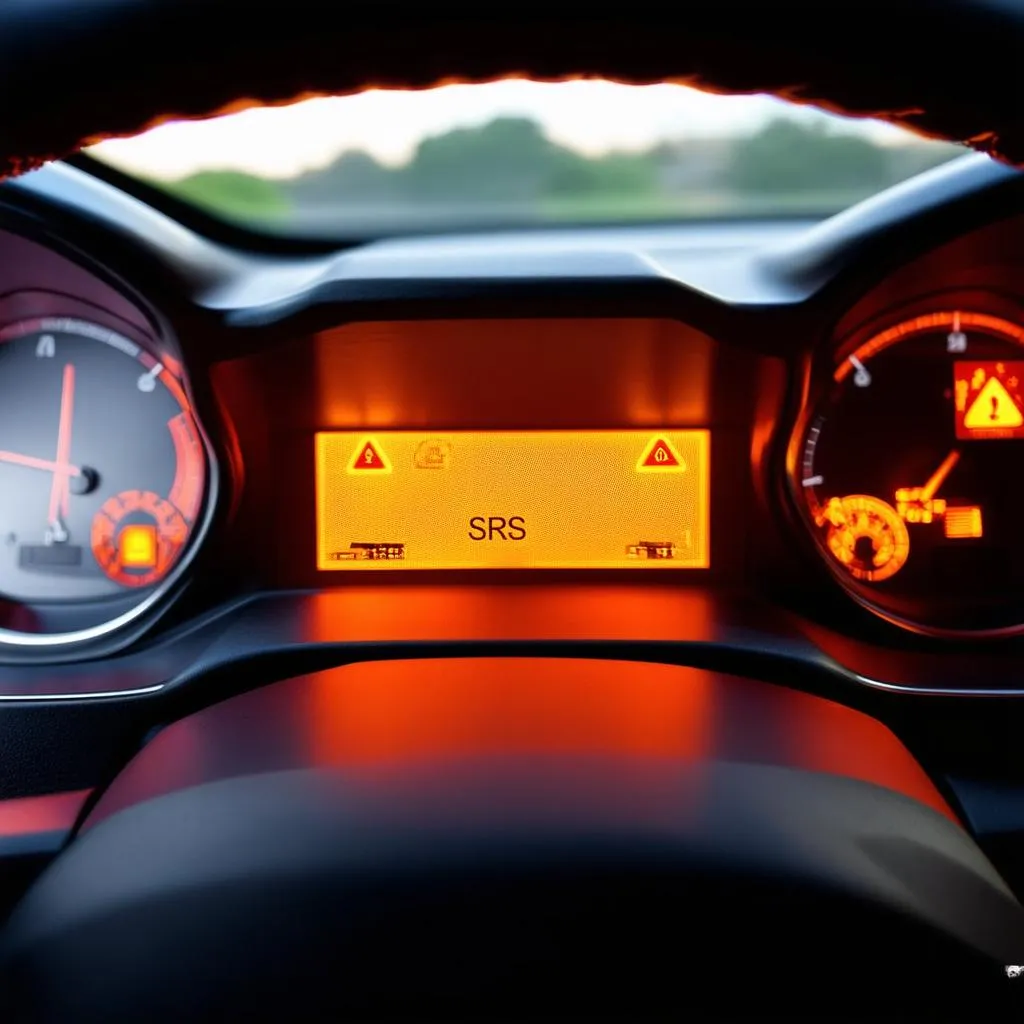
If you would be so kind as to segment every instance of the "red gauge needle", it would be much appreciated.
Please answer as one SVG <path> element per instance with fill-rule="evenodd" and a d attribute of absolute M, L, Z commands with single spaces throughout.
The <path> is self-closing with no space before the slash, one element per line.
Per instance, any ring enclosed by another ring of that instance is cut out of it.
<path fill-rule="evenodd" d="M 71 467 L 69 462 L 74 398 L 75 370 L 73 364 L 68 363 L 64 366 L 55 466 L 49 504 L 49 522 L 51 526 L 58 523 L 60 515 L 68 517 L 70 493 L 68 483 Z"/>
<path fill-rule="evenodd" d="M 0 450 L 0 463 L 8 463 L 51 472 L 55 472 L 59 466 L 58 462 L 33 457 L 14 452 Z M 64 468 L 69 477 L 76 477 L 81 475 L 81 468 L 69 465 Z"/>

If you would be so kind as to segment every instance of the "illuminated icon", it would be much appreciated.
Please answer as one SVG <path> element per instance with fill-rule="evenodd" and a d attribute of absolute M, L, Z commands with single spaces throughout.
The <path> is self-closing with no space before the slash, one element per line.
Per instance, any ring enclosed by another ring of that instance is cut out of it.
<path fill-rule="evenodd" d="M 924 488 L 900 488 L 895 491 L 896 509 L 897 513 L 906 523 L 925 524 L 933 522 L 936 518 L 940 518 L 945 514 L 947 506 L 945 499 L 927 498 L 923 497 Z"/>
<path fill-rule="evenodd" d="M 416 468 L 431 469 L 446 469 L 450 467 L 452 447 L 450 443 L 441 439 L 434 438 L 422 442 L 416 450 L 414 463 Z"/>
<path fill-rule="evenodd" d="M 90 542 L 93 554 L 101 570 L 117 584 L 127 587 L 145 587 L 157 582 L 166 576 L 184 548 L 189 532 L 185 518 L 177 508 L 154 492 L 126 491 L 110 497 L 93 517 Z"/>
<path fill-rule="evenodd" d="M 931 523 L 936 518 L 940 518 L 946 513 L 947 501 L 933 497 L 945 483 L 948 477 L 958 465 L 961 457 L 960 451 L 954 448 L 946 457 L 924 485 L 920 487 L 908 487 L 896 489 L 895 496 L 897 513 L 906 523 Z"/>
<path fill-rule="evenodd" d="M 1024 422 L 1024 417 L 1006 388 L 997 377 L 990 377 L 964 416 L 964 428 L 972 430 L 999 429 L 1010 429 L 1020 427 Z"/>
<path fill-rule="evenodd" d="M 985 382 L 986 376 L 984 369 L 978 367 L 974 372 L 971 382 L 971 390 L 979 390 Z"/>
<path fill-rule="evenodd" d="M 348 468 L 349 473 L 354 473 L 366 471 L 373 471 L 385 473 L 390 473 L 392 469 L 391 465 L 380 445 L 373 438 L 366 438 L 360 443 Z"/>
<path fill-rule="evenodd" d="M 151 568 L 156 565 L 158 554 L 158 540 L 156 526 L 149 524 L 132 524 L 124 526 L 118 538 L 118 551 L 122 568 Z"/>
<path fill-rule="evenodd" d="M 983 534 L 982 512 L 979 506 L 967 506 L 965 507 L 947 507 L 945 514 L 945 537 L 952 539 L 982 538 Z"/>
<path fill-rule="evenodd" d="M 675 558 L 678 548 L 672 541 L 641 541 L 637 544 L 628 546 L 626 550 L 628 558 L 656 559 L 662 560 Z"/>
<path fill-rule="evenodd" d="M 884 581 L 897 573 L 907 561 L 910 551 L 910 539 L 906 525 L 893 508 L 879 499 L 865 495 L 853 495 L 842 498 L 831 498 L 815 517 L 819 527 L 827 527 L 826 546 L 835 559 L 856 579 L 872 583 Z"/>
<path fill-rule="evenodd" d="M 682 472 L 686 470 L 686 463 L 665 436 L 655 436 L 644 450 L 637 463 L 636 468 L 638 472 Z"/>

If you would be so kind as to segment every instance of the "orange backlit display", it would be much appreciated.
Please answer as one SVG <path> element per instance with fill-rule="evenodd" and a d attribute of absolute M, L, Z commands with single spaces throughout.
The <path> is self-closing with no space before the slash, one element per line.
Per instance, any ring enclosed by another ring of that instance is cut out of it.
<path fill-rule="evenodd" d="M 954 364 L 954 395 L 956 435 L 960 440 L 1000 439 L 1024 437 L 1024 361 L 991 362 L 975 362 L 959 361 Z"/>
<path fill-rule="evenodd" d="M 427 433 L 384 431 L 370 435 L 353 432 L 324 432 L 316 435 L 317 566 L 321 570 L 369 569 L 708 568 L 710 564 L 709 523 L 710 436 L 707 430 L 661 431 L 548 431 Z"/>

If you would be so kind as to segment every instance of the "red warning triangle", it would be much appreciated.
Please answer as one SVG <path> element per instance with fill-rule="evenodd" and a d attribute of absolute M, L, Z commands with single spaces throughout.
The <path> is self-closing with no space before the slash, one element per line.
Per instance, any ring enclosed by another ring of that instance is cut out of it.
<path fill-rule="evenodd" d="M 653 438 L 645 449 L 638 462 L 636 467 L 638 471 L 670 471 L 681 472 L 685 470 L 686 466 L 684 461 L 668 439 L 662 436 Z"/>
<path fill-rule="evenodd" d="M 371 438 L 365 438 L 357 448 L 349 467 L 349 472 L 375 471 L 382 472 L 390 472 L 391 465 L 378 442 Z"/>

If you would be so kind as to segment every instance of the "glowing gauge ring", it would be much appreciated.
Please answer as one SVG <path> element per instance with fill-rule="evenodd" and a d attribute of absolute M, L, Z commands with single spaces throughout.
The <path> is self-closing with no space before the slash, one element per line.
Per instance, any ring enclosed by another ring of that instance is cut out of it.
<path fill-rule="evenodd" d="M 852 352 L 843 355 L 833 375 L 835 382 L 842 382 L 855 368 L 856 362 L 865 363 L 887 348 L 907 338 L 931 329 L 950 327 L 974 327 L 997 335 L 1002 335 L 1024 347 L 1024 327 L 1001 318 L 979 313 L 954 311 L 950 310 L 922 315 L 902 322 L 874 336 Z"/>
<path fill-rule="evenodd" d="M 114 496 L 106 501 L 94 517 L 91 536 L 91 547 L 98 564 L 109 578 L 126 587 L 141 587 L 150 585 L 162 579 L 176 562 L 188 539 L 189 528 L 182 514 L 169 502 L 152 492 L 128 491 Z M 138 520 L 133 525 L 151 532 L 152 557 L 142 563 L 126 564 L 123 539 L 128 520 Z"/>
<path fill-rule="evenodd" d="M 838 562 L 856 579 L 868 582 L 878 582 L 893 577 L 903 566 L 909 557 L 910 539 L 907 527 L 894 509 L 879 499 L 866 495 L 854 495 L 839 499 L 831 499 L 822 514 L 822 524 L 829 522 L 826 545 Z M 856 549 L 858 541 L 865 538 L 871 539 L 875 553 L 869 569 L 857 565 Z"/>

